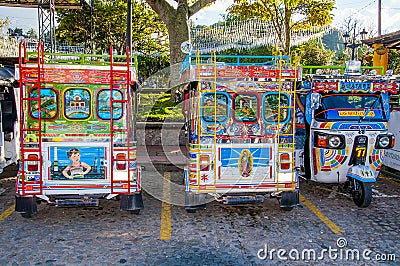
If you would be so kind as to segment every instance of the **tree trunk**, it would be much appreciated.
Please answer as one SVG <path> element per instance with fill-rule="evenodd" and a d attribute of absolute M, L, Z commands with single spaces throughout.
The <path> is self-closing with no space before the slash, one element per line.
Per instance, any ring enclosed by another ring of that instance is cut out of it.
<path fill-rule="evenodd" d="M 186 55 L 181 50 L 181 44 L 185 41 L 190 41 L 190 34 L 188 22 L 189 17 L 196 13 L 208 4 L 215 2 L 215 0 L 196 0 L 189 8 L 188 0 L 173 0 L 177 3 L 177 7 L 175 9 L 170 3 L 170 1 L 164 0 L 146 0 L 146 1 L 154 11 L 158 14 L 160 18 L 167 26 L 169 36 L 170 52 L 170 86 L 173 87 L 179 85 L 179 63 L 183 61 Z"/>
<path fill-rule="evenodd" d="M 178 4 L 176 9 L 166 0 L 146 0 L 146 1 L 154 11 L 158 14 L 161 19 L 166 25 L 168 29 L 169 38 L 170 44 L 170 64 L 173 65 L 180 62 L 185 58 L 185 54 L 181 52 L 180 46 L 182 42 L 190 40 L 188 21 L 189 17 L 193 15 L 209 4 L 215 2 L 215 0 L 197 0 L 189 7 L 189 0 L 173 0 Z"/>
<path fill-rule="evenodd" d="M 290 55 L 291 33 L 290 21 L 291 19 L 292 13 L 286 5 L 285 7 L 284 21 L 285 27 L 285 48 L 284 46 L 285 51 L 284 51 L 286 55 Z"/>
<path fill-rule="evenodd" d="M 170 64 L 173 65 L 180 62 L 184 59 L 186 55 L 182 52 L 180 47 L 181 43 L 190 39 L 188 21 L 188 8 L 187 4 L 181 3 L 175 11 L 174 9 L 174 14 L 171 14 L 171 18 L 166 25 L 167 25 L 169 37 L 170 49 Z M 181 2 L 186 2 L 185 0 Z"/>

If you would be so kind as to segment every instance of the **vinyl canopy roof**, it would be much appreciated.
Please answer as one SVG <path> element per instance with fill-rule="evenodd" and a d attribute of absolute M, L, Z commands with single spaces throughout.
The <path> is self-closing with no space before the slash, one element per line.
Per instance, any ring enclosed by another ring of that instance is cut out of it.
<path fill-rule="evenodd" d="M 400 50 L 400 31 L 396 31 L 396 32 L 391 33 L 372 38 L 364 40 L 362 42 L 367 45 L 371 46 L 374 44 L 382 44 L 389 49 L 393 49 Z"/>

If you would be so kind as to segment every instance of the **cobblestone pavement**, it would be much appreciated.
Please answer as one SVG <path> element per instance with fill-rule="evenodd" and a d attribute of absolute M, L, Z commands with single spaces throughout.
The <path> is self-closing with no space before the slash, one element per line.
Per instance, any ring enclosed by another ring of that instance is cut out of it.
<path fill-rule="evenodd" d="M 336 234 L 308 207 L 303 204 L 290 212 L 280 211 L 277 200 L 269 199 L 262 204 L 243 206 L 228 206 L 213 202 L 208 203 L 207 210 L 194 213 L 187 213 L 182 206 L 171 205 L 170 240 L 160 240 L 163 207 L 162 201 L 144 192 L 145 209 L 138 216 L 119 210 L 119 202 L 112 200 L 102 200 L 97 208 L 57 208 L 42 204 L 38 206 L 38 214 L 29 219 L 25 219 L 9 209 L 14 203 L 14 178 L 0 179 L 0 224 L 1 228 L 0 247 L 0 265 L 176 265 L 288 265 L 344 265 L 400 265 L 399 207 L 400 184 L 387 179 L 380 179 L 374 186 L 374 198 L 370 207 L 365 209 L 357 208 L 349 197 L 338 192 L 338 187 L 307 182 L 301 182 L 301 195 L 341 230 L 343 234 Z M 387 257 L 388 261 L 365 260 L 363 254 L 372 259 L 378 255 Z M 171 178 L 179 183 L 181 172 L 172 172 Z M 143 172 L 143 178 L 154 176 L 155 172 L 148 170 Z M 171 190 L 171 197 L 175 197 L 176 191 Z M 312 251 L 316 251 L 314 259 Z"/>

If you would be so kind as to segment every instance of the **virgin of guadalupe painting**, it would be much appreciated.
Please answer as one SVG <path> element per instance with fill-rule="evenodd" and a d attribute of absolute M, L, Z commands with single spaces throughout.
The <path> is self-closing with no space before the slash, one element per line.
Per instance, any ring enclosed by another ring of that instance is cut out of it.
<path fill-rule="evenodd" d="M 249 150 L 245 149 L 243 149 L 241 154 L 239 158 L 238 167 L 239 165 L 239 170 L 240 172 L 243 177 L 247 177 L 251 175 L 253 163 L 252 156 Z"/>

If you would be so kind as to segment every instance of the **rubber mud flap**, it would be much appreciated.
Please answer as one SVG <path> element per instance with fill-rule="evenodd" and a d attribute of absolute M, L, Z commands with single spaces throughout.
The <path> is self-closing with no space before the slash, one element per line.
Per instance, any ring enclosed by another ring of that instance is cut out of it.
<path fill-rule="evenodd" d="M 284 192 L 282 193 L 282 197 L 280 203 L 280 207 L 294 207 L 298 205 L 299 203 L 299 195 L 298 191 L 292 191 L 290 192 Z"/>
<path fill-rule="evenodd" d="M 205 195 L 207 194 L 203 193 L 194 193 L 186 191 L 185 194 L 185 209 L 188 210 L 205 210 L 206 208 Z"/>
<path fill-rule="evenodd" d="M 21 213 L 33 214 L 37 214 L 37 205 L 35 197 L 25 197 L 15 196 L 16 198 L 15 211 Z"/>
<path fill-rule="evenodd" d="M 143 199 L 142 198 L 142 194 L 140 193 L 136 194 L 126 195 L 121 195 L 120 204 L 120 210 L 124 211 L 131 210 L 139 210 L 144 209 Z"/>

